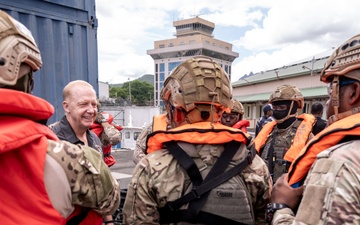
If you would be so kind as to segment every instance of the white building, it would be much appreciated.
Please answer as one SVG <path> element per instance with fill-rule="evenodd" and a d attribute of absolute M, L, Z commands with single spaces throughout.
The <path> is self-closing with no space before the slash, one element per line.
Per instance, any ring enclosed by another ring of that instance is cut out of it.
<path fill-rule="evenodd" d="M 232 44 L 216 39 L 211 35 L 215 27 L 215 24 L 211 22 L 198 17 L 189 19 L 174 21 L 173 24 L 176 29 L 175 38 L 156 41 L 154 43 L 154 49 L 148 50 L 147 54 L 151 56 L 154 60 L 154 106 L 162 106 L 162 102 L 160 98 L 160 92 L 166 78 L 174 68 L 187 59 L 197 55 L 202 55 L 210 57 L 213 59 L 231 76 L 231 66 L 233 61 L 238 57 L 238 53 L 232 51 Z"/>
<path fill-rule="evenodd" d="M 99 81 L 98 84 L 99 91 L 98 92 L 100 93 L 98 93 L 100 101 L 108 100 L 109 98 L 109 84 L 105 82 Z"/>

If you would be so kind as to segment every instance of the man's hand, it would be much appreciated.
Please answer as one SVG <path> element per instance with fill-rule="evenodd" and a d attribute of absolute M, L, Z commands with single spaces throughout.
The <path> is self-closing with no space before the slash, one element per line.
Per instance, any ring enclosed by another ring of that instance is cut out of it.
<path fill-rule="evenodd" d="M 299 205 L 302 197 L 303 191 L 303 186 L 302 186 L 298 188 L 293 188 L 287 183 L 286 178 L 287 174 L 283 174 L 277 181 L 274 186 L 271 194 L 270 201 L 270 202 L 274 203 L 278 203 L 285 204 L 290 207 L 294 212 L 296 210 Z"/>

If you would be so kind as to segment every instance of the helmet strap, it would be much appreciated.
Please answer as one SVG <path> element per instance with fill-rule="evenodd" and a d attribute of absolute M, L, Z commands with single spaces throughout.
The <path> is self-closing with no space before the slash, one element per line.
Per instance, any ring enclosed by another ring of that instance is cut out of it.
<path fill-rule="evenodd" d="M 291 114 L 292 109 L 294 104 L 294 100 L 293 102 L 292 100 L 288 111 L 288 115 L 283 118 L 279 120 L 275 119 L 275 122 L 276 120 L 277 124 L 281 124 L 282 123 L 286 120 L 292 117 L 296 117 L 298 114 L 298 110 L 295 114 Z"/>
<path fill-rule="evenodd" d="M 331 83 L 331 90 L 332 90 L 330 98 L 332 106 L 333 106 L 334 111 L 334 115 L 330 116 L 328 120 L 328 125 L 329 125 L 338 120 L 339 120 L 339 111 L 338 113 L 339 107 L 339 76 L 334 76 L 334 77 Z"/>

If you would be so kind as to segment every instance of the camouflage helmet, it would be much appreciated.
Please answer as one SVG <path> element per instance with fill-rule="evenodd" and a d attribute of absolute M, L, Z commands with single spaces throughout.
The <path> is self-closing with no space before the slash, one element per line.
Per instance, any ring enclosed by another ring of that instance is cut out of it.
<path fill-rule="evenodd" d="M 360 68 L 360 33 L 348 40 L 335 50 L 331 56 L 327 60 L 321 73 L 321 81 L 327 83 L 331 82 L 332 76 L 345 76 L 356 80 L 360 80 L 360 77 L 356 76 L 352 76 L 352 74 L 346 74 L 351 71 Z"/>
<path fill-rule="evenodd" d="M 328 59 L 323 68 L 320 79 L 326 83 L 331 83 L 328 88 L 331 88 L 330 101 L 334 111 L 333 115 L 329 116 L 328 121 L 328 125 L 332 124 L 332 123 L 348 116 L 360 112 L 360 107 L 354 108 L 350 110 L 343 112 L 339 112 L 340 106 L 340 96 L 339 92 L 340 88 L 340 77 L 345 77 L 356 80 L 360 80 L 360 71 L 359 73 L 360 65 L 360 33 L 346 41 L 336 49 L 333 53 Z"/>
<path fill-rule="evenodd" d="M 236 113 L 238 113 L 242 115 L 244 114 L 244 108 L 242 104 L 240 104 L 242 103 L 234 99 L 232 100 L 233 102 L 233 109 L 232 107 L 231 112 Z"/>
<path fill-rule="evenodd" d="M 13 18 L 3 11 L 0 10 L 0 85 L 15 85 L 18 79 L 19 79 L 25 74 L 19 74 L 20 70 L 20 64 L 25 63 L 30 66 L 33 71 L 39 70 L 42 65 L 42 62 L 40 52 L 30 31 L 22 24 Z"/>
<path fill-rule="evenodd" d="M 287 84 L 277 87 L 276 90 L 270 95 L 269 102 L 272 103 L 273 103 L 277 101 L 291 100 L 296 102 L 298 106 L 298 109 L 302 109 L 304 106 L 304 100 L 303 96 L 298 88 L 294 86 Z"/>
<path fill-rule="evenodd" d="M 232 89 L 229 78 L 225 71 L 213 60 L 210 58 L 202 56 L 196 56 L 185 61 L 175 68 L 167 78 L 164 83 L 161 93 L 161 97 L 164 101 L 169 103 L 176 108 L 181 108 L 188 112 L 189 112 L 195 108 L 197 104 L 212 104 L 224 110 L 232 107 Z"/>

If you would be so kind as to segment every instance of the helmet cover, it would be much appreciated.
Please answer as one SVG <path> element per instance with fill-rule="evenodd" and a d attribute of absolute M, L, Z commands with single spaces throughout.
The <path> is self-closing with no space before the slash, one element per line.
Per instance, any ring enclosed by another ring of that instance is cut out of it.
<path fill-rule="evenodd" d="M 25 63 L 30 66 L 33 71 L 39 70 L 42 65 L 42 62 L 40 52 L 30 31 L 22 24 L 13 18 L 5 12 L 0 10 L 0 85 L 12 85 L 16 84 L 17 80 L 21 78 L 25 74 L 19 74 L 20 70 L 20 64 Z"/>

